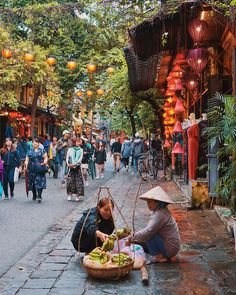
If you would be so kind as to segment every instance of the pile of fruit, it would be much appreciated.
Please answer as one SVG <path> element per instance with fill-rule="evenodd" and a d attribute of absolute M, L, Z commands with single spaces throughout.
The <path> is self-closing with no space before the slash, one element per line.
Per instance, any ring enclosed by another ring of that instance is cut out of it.
<path fill-rule="evenodd" d="M 108 239 L 104 242 L 101 248 L 99 247 L 96 248 L 87 255 L 85 255 L 83 261 L 84 265 L 93 268 L 101 268 L 108 269 L 116 267 L 120 267 L 128 264 L 132 262 L 132 258 L 128 255 L 124 253 L 113 254 L 108 251 L 113 251 L 114 247 L 114 243 L 116 239 L 116 238 L 121 239 L 128 236 L 130 234 L 130 230 L 123 228 L 125 229 L 121 229 L 117 230 L 116 234 L 113 234 L 109 235 Z"/>

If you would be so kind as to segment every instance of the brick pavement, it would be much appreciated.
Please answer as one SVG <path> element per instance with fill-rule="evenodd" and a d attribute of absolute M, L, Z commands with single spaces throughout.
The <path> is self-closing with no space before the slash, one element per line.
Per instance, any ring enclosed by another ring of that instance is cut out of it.
<path fill-rule="evenodd" d="M 0 286 L 5 284 L 6 288 L 0 294 L 9 295 L 17 294 L 24 295 L 55 295 L 74 295 L 127 294 L 132 295 L 153 294 L 161 294 L 165 295 L 174 294 L 195 294 L 199 295 L 236 294 L 236 257 L 233 245 L 233 241 L 214 211 L 208 210 L 188 211 L 182 194 L 173 182 L 162 182 L 161 186 L 172 196 L 176 203 L 170 207 L 178 223 L 181 232 L 182 246 L 176 263 L 168 263 L 148 266 L 150 282 L 149 286 L 142 286 L 140 271 L 133 271 L 126 277 L 118 281 L 100 281 L 89 278 L 81 266 L 78 254 L 74 251 L 70 242 L 71 233 L 76 221 L 84 209 L 94 205 L 90 197 L 88 202 L 84 202 L 65 219 L 55 225 L 43 239 L 20 261 L 5 275 L 0 280 Z M 111 188 L 112 195 L 128 221 L 131 225 L 131 217 L 138 180 L 127 172 L 122 171 L 105 184 Z M 144 201 L 138 200 L 135 215 L 135 228 L 139 229 L 148 221 L 149 214 Z M 149 187 L 149 183 L 143 183 L 140 193 L 145 192 Z M 117 216 L 118 224 L 121 224 L 121 217 Z"/>

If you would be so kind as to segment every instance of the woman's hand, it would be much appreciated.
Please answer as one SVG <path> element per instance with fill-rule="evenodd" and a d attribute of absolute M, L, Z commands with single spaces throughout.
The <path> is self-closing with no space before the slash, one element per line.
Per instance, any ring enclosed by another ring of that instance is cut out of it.
<path fill-rule="evenodd" d="M 97 230 L 96 233 L 96 237 L 98 238 L 103 242 L 105 242 L 108 237 L 108 235 L 104 233 L 100 232 L 102 231 Z"/>

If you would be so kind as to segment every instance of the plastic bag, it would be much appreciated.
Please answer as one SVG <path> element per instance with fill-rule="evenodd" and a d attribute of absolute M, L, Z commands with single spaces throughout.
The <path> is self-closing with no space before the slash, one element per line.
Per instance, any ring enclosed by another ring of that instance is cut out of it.
<path fill-rule="evenodd" d="M 119 242 L 120 252 L 127 254 L 134 259 L 134 264 L 133 268 L 136 269 L 140 269 L 143 265 L 145 261 L 145 253 L 142 246 L 141 246 L 137 244 L 131 244 L 130 246 L 126 246 L 126 241 L 125 239 L 121 239 Z M 117 253 L 119 252 L 118 248 L 117 241 L 115 241 L 114 249 L 113 249 L 112 253 Z"/>
<path fill-rule="evenodd" d="M 17 167 L 15 167 L 14 176 L 14 182 L 16 183 L 18 181 L 19 177 L 19 168 Z"/>

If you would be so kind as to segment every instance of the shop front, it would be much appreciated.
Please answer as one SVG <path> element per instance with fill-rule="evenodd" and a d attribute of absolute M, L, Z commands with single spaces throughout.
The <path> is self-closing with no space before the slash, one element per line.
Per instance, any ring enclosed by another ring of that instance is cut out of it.
<path fill-rule="evenodd" d="M 218 160 L 217 155 L 218 143 L 209 145 L 204 131 L 210 124 L 207 114 L 218 103 L 214 98 L 217 92 L 229 95 L 235 94 L 236 76 L 236 64 L 235 60 L 236 44 L 235 23 L 233 27 L 230 19 L 206 2 L 196 3 L 189 1 L 179 6 L 175 14 L 157 15 L 135 27 L 129 28 L 130 45 L 124 49 L 129 72 L 130 89 L 134 92 L 156 87 L 161 95 L 165 100 L 162 111 L 163 137 L 163 146 L 168 156 L 172 158 L 172 171 L 179 176 L 180 181 L 188 185 L 191 196 L 197 189 L 206 195 L 206 198 L 216 196 L 215 187 L 218 180 Z"/>

